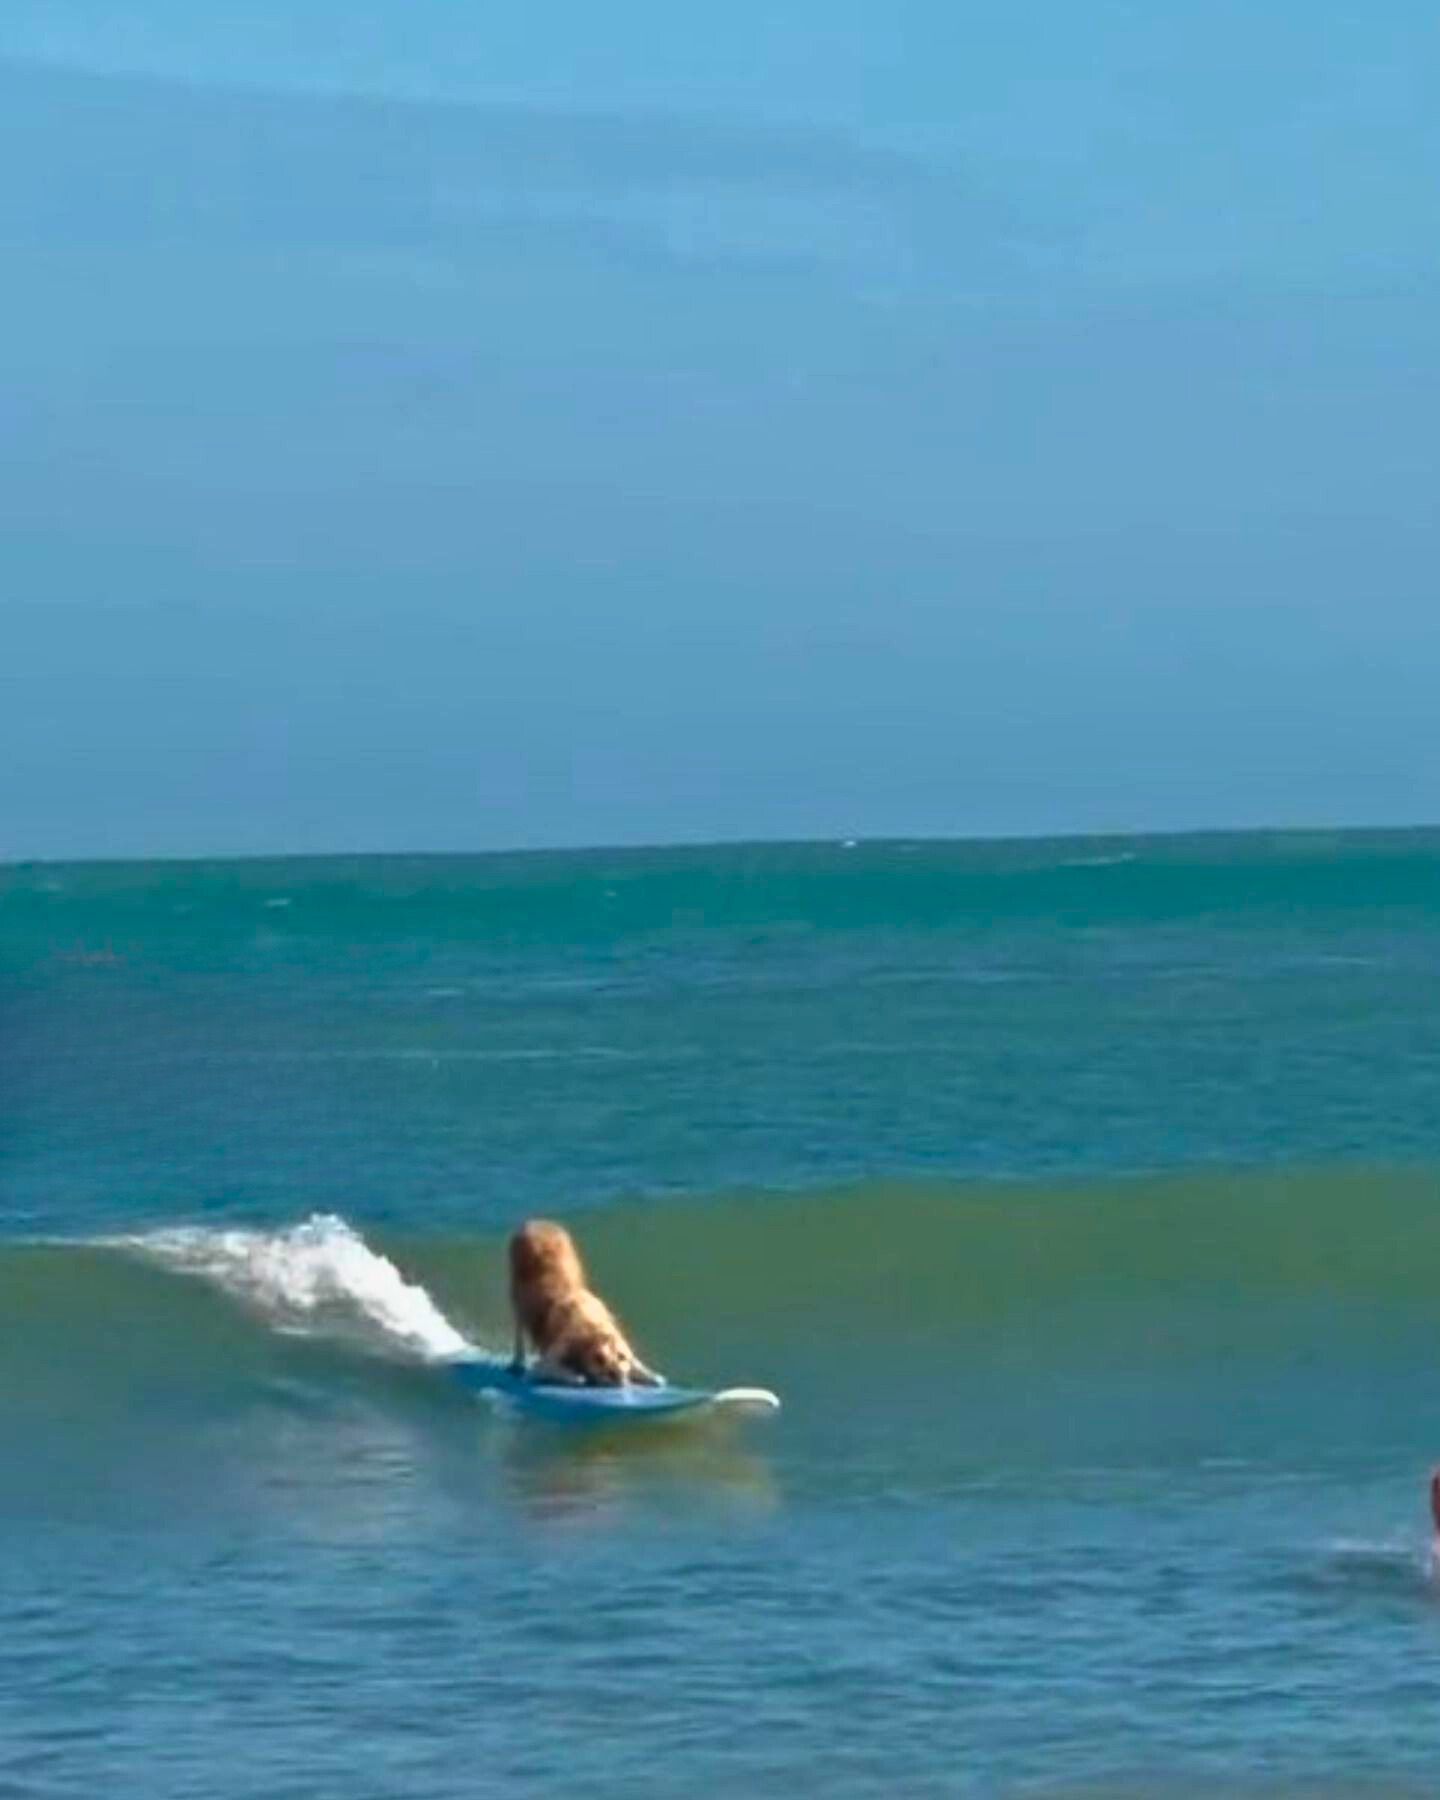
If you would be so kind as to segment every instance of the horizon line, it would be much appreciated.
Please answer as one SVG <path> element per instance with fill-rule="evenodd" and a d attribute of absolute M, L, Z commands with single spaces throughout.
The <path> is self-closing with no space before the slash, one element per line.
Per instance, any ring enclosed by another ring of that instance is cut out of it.
<path fill-rule="evenodd" d="M 178 866 L 223 863 L 242 864 L 355 861 L 423 861 L 628 855 L 752 848 L 859 848 L 910 844 L 994 846 L 1041 843 L 1113 843 L 1119 841 L 1183 842 L 1209 838 L 1346 836 L 1351 838 L 1413 836 L 1440 832 L 1440 820 L 1384 824 L 1276 824 L 1135 829 L 972 833 L 908 832 L 794 837 L 785 835 L 501 846 L 467 849 L 362 849 L 307 851 L 177 852 L 83 856 L 0 856 L 0 871 L 34 868 L 130 867 L 151 864 Z"/>

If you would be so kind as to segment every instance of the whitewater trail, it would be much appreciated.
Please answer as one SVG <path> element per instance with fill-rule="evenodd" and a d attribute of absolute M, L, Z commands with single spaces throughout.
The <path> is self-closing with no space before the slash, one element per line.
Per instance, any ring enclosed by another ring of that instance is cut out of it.
<path fill-rule="evenodd" d="M 476 1353 L 476 1347 L 445 1316 L 422 1285 L 407 1281 L 391 1261 L 372 1250 L 343 1218 L 318 1213 L 292 1227 L 274 1231 L 172 1227 L 106 1240 L 176 1271 L 205 1278 L 284 1331 L 352 1336 L 357 1332 L 375 1346 L 430 1362 Z"/>

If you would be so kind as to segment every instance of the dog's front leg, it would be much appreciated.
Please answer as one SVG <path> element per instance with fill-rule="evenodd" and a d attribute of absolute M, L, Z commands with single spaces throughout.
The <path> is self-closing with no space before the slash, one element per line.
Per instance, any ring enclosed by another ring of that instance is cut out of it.
<path fill-rule="evenodd" d="M 517 1317 L 515 1324 L 513 1354 L 510 1366 L 511 1374 L 523 1375 L 526 1369 L 525 1338 L 523 1327 Z"/>
<path fill-rule="evenodd" d="M 668 1385 L 665 1377 L 641 1362 L 637 1358 L 630 1372 L 630 1378 L 635 1384 L 659 1387 Z"/>

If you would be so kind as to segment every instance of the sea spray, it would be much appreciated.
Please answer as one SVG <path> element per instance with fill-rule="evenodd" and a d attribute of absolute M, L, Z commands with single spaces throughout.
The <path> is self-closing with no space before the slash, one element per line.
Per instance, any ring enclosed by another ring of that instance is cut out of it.
<path fill-rule="evenodd" d="M 407 1281 L 391 1261 L 371 1249 L 347 1221 L 333 1214 L 316 1214 L 292 1227 L 273 1231 L 175 1226 L 111 1241 L 178 1271 L 208 1279 L 285 1330 L 352 1332 L 358 1325 L 366 1337 L 429 1362 L 474 1352 L 475 1346 L 445 1317 L 422 1285 Z"/>

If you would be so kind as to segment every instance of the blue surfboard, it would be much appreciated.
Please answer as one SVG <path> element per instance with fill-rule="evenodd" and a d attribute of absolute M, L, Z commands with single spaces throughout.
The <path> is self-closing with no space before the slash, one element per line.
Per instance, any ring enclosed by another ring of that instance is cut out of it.
<path fill-rule="evenodd" d="M 604 1422 L 652 1420 L 710 1409 L 735 1407 L 768 1411 L 779 1407 L 778 1397 L 768 1390 L 754 1387 L 713 1390 L 669 1386 L 599 1387 L 546 1382 L 515 1371 L 506 1360 L 468 1356 L 445 1364 L 452 1377 L 467 1391 L 493 1397 L 530 1416 L 561 1423 Z"/>

